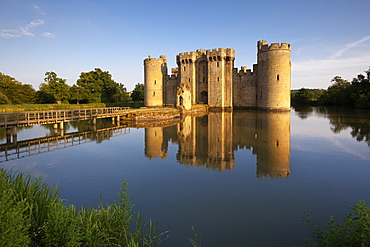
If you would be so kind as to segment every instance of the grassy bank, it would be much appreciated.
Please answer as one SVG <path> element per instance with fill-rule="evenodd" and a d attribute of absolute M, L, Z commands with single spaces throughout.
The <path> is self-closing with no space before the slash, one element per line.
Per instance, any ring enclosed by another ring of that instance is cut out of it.
<path fill-rule="evenodd" d="M 7 171 L 0 170 L 0 246 L 159 246 L 166 233 L 156 234 L 156 225 L 151 221 L 147 224 L 143 224 L 139 215 L 133 212 L 133 206 L 129 199 L 126 181 L 123 182 L 120 194 L 120 201 L 106 206 L 100 205 L 95 208 L 90 207 L 77 210 L 73 205 L 67 206 L 63 205 L 63 201 L 58 195 L 59 188 L 50 186 L 38 178 L 20 173 L 13 174 Z"/>
<path fill-rule="evenodd" d="M 102 103 L 93 103 L 89 104 L 35 104 L 15 105 L 0 105 L 0 112 L 14 112 L 33 111 L 52 110 L 73 109 L 97 108 L 106 107 L 106 104 Z"/>

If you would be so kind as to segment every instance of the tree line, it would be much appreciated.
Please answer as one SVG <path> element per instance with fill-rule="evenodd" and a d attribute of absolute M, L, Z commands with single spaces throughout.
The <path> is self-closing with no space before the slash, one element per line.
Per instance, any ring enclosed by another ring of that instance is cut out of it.
<path fill-rule="evenodd" d="M 316 104 L 323 105 L 337 105 L 348 106 L 358 108 L 370 108 L 370 68 L 365 71 L 365 75 L 361 74 L 358 75 L 350 81 L 344 79 L 339 76 L 335 76 L 331 81 L 332 83 L 326 90 L 322 89 L 312 89 L 302 88 L 298 90 L 292 90 L 292 105 L 312 105 Z"/>
<path fill-rule="evenodd" d="M 95 68 L 93 71 L 81 73 L 76 83 L 72 86 L 66 84 L 66 79 L 60 78 L 54 71 L 46 72 L 45 75 L 44 82 L 39 85 L 39 89 L 37 91 L 29 84 L 23 84 L 12 77 L 1 72 L 0 73 L 0 104 L 30 104 L 37 103 L 41 104 L 68 103 L 72 104 L 89 103 L 115 103 L 133 101 L 144 101 L 144 85 L 141 83 L 137 83 L 130 96 L 130 94 L 122 83 L 118 83 L 114 81 L 111 74 L 107 71 L 103 71 L 99 68 Z"/>

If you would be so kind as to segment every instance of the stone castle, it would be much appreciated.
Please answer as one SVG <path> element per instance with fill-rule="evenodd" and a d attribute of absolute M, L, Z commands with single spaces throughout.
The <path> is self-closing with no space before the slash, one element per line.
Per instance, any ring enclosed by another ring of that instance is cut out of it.
<path fill-rule="evenodd" d="M 228 48 L 206 50 L 200 49 L 194 52 L 187 52 L 177 55 L 176 60 L 178 67 L 172 69 L 172 75 L 168 75 L 167 62 L 166 57 L 162 55 L 158 59 L 149 57 L 144 60 L 144 99 L 146 107 L 161 107 L 165 105 L 173 105 L 185 110 L 191 110 L 193 105 L 200 104 L 208 104 L 210 110 L 217 109 L 224 111 L 229 111 L 235 108 L 290 111 L 291 64 L 290 59 L 291 45 L 286 43 L 274 43 L 270 45 L 264 40 L 257 42 L 257 64 L 253 64 L 253 71 L 244 66 L 240 70 L 234 68 L 235 50 Z"/>

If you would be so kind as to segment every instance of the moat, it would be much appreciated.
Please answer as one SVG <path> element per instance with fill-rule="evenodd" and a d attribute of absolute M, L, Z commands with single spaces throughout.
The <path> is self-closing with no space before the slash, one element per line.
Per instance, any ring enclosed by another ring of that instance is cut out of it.
<path fill-rule="evenodd" d="M 141 213 L 144 219 L 150 218 L 159 223 L 160 231 L 169 230 L 169 238 L 160 246 L 191 246 L 189 240 L 192 225 L 201 235 L 203 246 L 305 246 L 304 238 L 311 234 L 302 220 L 304 213 L 308 213 L 314 222 L 320 224 L 327 223 L 330 214 L 342 219 L 349 211 L 349 206 L 363 200 L 370 204 L 370 111 L 336 108 L 307 107 L 294 109 L 289 112 L 241 111 L 208 114 L 204 116 L 156 122 L 114 126 L 110 120 L 98 120 L 96 126 L 87 125 L 84 121 L 66 123 L 63 135 L 48 125 L 20 128 L 17 137 L 18 143 L 29 143 L 28 153 L 26 147 L 15 149 L 1 145 L 0 168 L 33 172 L 44 177 L 47 182 L 61 185 L 61 196 L 66 199 L 66 204 L 85 205 L 97 205 L 102 197 L 103 204 L 118 200 L 118 194 L 123 179 L 128 182 L 131 199 L 135 205 L 135 210 Z M 1 143 L 6 143 L 5 130 L 0 130 Z"/>

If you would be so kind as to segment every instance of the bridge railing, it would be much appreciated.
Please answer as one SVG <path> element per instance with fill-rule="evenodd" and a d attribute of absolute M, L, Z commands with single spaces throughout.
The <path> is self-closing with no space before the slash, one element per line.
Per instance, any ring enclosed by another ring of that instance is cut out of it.
<path fill-rule="evenodd" d="M 57 110 L 38 111 L 22 112 L 4 113 L 0 113 L 0 127 L 21 126 L 38 124 L 55 123 L 63 121 L 71 121 L 83 119 L 99 118 L 106 117 L 118 116 L 124 111 L 131 109 L 128 107 L 107 107 L 105 108 L 99 108 L 79 109 Z"/>

